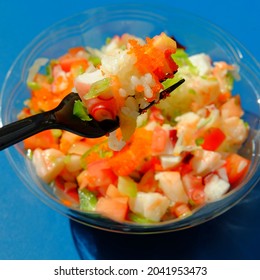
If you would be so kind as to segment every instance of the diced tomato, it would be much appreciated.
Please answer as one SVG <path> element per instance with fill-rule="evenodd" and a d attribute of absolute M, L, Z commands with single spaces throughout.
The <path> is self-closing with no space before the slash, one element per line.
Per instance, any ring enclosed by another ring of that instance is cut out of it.
<path fill-rule="evenodd" d="M 177 169 L 180 171 L 181 175 L 182 176 L 183 176 L 193 171 L 192 165 L 190 161 L 186 161 L 188 162 L 185 162 L 179 166 L 178 167 Z M 184 160 L 182 161 L 185 161 L 185 157 Z"/>
<path fill-rule="evenodd" d="M 82 63 L 84 66 L 87 61 L 86 58 L 82 57 L 78 57 L 69 53 L 66 54 L 62 56 L 58 59 L 60 65 L 63 71 L 68 72 L 71 70 L 71 66 L 76 63 Z"/>
<path fill-rule="evenodd" d="M 106 192 L 106 197 L 108 197 L 112 199 L 114 198 L 127 197 L 127 196 L 121 193 L 115 185 L 111 184 L 110 184 L 107 189 Z"/>
<path fill-rule="evenodd" d="M 149 118 L 151 121 L 155 121 L 159 123 L 161 125 L 163 124 L 165 119 L 160 109 L 154 106 L 153 105 L 150 109 L 150 113 Z"/>
<path fill-rule="evenodd" d="M 250 163 L 251 162 L 247 159 L 237 154 L 233 153 L 229 155 L 228 155 L 226 159 L 225 167 L 227 172 L 227 174 L 230 184 L 233 184 L 237 182 L 242 179 L 245 175 L 249 167 Z"/>
<path fill-rule="evenodd" d="M 55 179 L 55 186 L 61 190 L 63 193 L 64 191 L 64 198 L 63 196 L 62 201 L 65 205 L 70 206 L 71 206 L 73 200 L 75 202 L 78 203 L 79 203 L 79 197 L 78 193 L 77 184 L 75 183 L 76 184 L 72 184 L 76 186 L 68 189 L 66 189 L 65 184 L 66 186 L 66 182 L 61 176 L 57 176 Z M 72 201 L 70 200 L 72 199 Z"/>
<path fill-rule="evenodd" d="M 24 140 L 24 145 L 25 149 L 29 149 L 33 150 L 37 148 L 44 149 L 52 148 L 59 149 L 58 140 L 59 139 L 55 138 L 51 130 L 46 130 L 32 136 Z"/>
<path fill-rule="evenodd" d="M 165 150 L 168 138 L 168 132 L 160 126 L 156 126 L 153 132 L 151 148 L 153 154 L 158 154 L 164 151 Z"/>
<path fill-rule="evenodd" d="M 219 94 L 218 99 L 220 103 L 224 103 L 228 101 L 231 97 L 231 92 L 227 91 L 224 92 Z"/>
<path fill-rule="evenodd" d="M 197 140 L 200 139 L 202 143 L 201 146 L 203 149 L 213 151 L 217 150 L 220 145 L 222 144 L 226 137 L 222 130 L 216 127 L 211 127 L 203 133 L 202 137 L 198 138 L 197 139 Z"/>
<path fill-rule="evenodd" d="M 97 203 L 96 208 L 96 212 L 97 212 L 113 220 L 115 220 L 121 222 L 125 220 L 128 212 L 128 198 L 126 197 L 118 197 L 114 198 L 104 197 L 100 197 Z"/>
<path fill-rule="evenodd" d="M 71 190 L 67 190 L 66 193 L 68 195 L 77 202 L 79 203 L 79 199 L 78 190 L 76 189 L 69 189 Z"/>
<path fill-rule="evenodd" d="M 169 138 L 171 141 L 173 146 L 175 146 L 176 143 L 178 139 L 177 134 L 177 129 L 171 129 L 169 132 Z"/>
<path fill-rule="evenodd" d="M 144 192 L 149 192 L 154 191 L 156 190 L 158 186 L 158 182 L 155 179 L 155 174 L 154 170 L 149 170 L 143 175 L 139 183 L 138 184 L 138 190 Z"/>
<path fill-rule="evenodd" d="M 87 167 L 86 179 L 88 183 L 88 188 L 91 189 L 98 187 L 107 187 L 111 184 L 114 184 L 117 179 L 117 177 L 110 168 L 107 160 L 102 160 L 101 158 L 101 160 L 90 163 Z"/>
<path fill-rule="evenodd" d="M 59 175 L 58 177 L 56 177 L 55 181 L 55 185 L 60 189 L 64 191 L 65 190 L 64 181 Z"/>

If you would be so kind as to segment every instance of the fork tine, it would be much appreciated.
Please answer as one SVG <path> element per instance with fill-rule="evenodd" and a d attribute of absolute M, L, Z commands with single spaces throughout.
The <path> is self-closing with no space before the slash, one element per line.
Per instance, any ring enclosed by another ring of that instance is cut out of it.
<path fill-rule="evenodd" d="M 155 101 L 151 102 L 148 106 L 142 109 L 140 107 L 139 112 L 140 114 L 143 113 L 151 107 L 157 103 L 161 101 L 160 100 L 164 99 L 170 95 L 172 91 L 173 91 L 177 88 L 186 81 L 184 80 L 186 79 L 182 79 L 180 80 L 174 84 L 160 92 L 159 99 L 159 101 Z"/>
<path fill-rule="evenodd" d="M 160 98 L 159 96 L 160 101 L 162 99 L 164 99 L 169 96 L 169 94 L 177 88 L 183 83 L 184 83 L 185 79 L 182 79 L 180 80 L 174 84 L 164 90 L 160 92 Z"/>

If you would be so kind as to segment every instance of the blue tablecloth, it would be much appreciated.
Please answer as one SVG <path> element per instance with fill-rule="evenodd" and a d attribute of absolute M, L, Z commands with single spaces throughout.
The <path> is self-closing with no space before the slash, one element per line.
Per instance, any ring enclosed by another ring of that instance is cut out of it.
<path fill-rule="evenodd" d="M 91 229 L 71 221 L 46 206 L 30 193 L 11 168 L 3 152 L 0 153 L 0 259 L 86 259 L 247 259 L 260 259 L 260 210 L 260 184 L 243 201 L 223 215 L 205 224 L 183 231 L 161 235 L 135 236 L 120 235 Z M 10 1 L 0 1 L 0 86 L 1 86 L 12 62 L 27 44 L 41 31 L 56 21 L 96 5 L 92 2 L 88 1 L 51 0 L 25 1 L 12 0 Z M 252 54 L 260 61 L 260 53 L 259 49 L 260 39 L 260 23 L 259 18 L 260 2 L 253 0 L 226 1 L 222 0 L 213 2 L 205 0 L 197 1 L 190 0 L 182 1 L 162 1 L 170 7 L 178 7 L 210 20 L 230 33 L 243 43 Z M 126 1 L 105 1 L 100 0 L 98 5 L 117 2 L 122 3 Z"/>

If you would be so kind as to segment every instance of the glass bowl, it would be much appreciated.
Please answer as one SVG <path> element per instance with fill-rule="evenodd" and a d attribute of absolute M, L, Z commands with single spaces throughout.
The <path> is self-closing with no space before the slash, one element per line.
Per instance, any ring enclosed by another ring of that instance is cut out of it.
<path fill-rule="evenodd" d="M 7 75 L 1 91 L 0 104 L 1 126 L 16 120 L 17 115 L 24 105 L 24 100 L 31 96 L 26 85 L 28 70 L 36 59 L 41 57 L 54 58 L 59 56 L 66 52 L 69 48 L 80 45 L 94 47 L 101 47 L 107 38 L 117 34 L 130 33 L 141 37 L 154 36 L 162 32 L 172 35 L 182 44 L 186 46 L 189 54 L 204 52 L 210 55 L 213 60 L 223 60 L 231 64 L 239 65 L 241 79 L 235 85 L 234 92 L 240 94 L 243 108 L 246 113 L 244 117 L 251 127 L 250 134 L 240 153 L 251 159 L 251 166 L 243 181 L 236 189 L 228 193 L 222 200 L 211 203 L 197 210 L 190 217 L 149 225 L 143 225 L 131 223 L 117 223 L 93 213 L 85 213 L 75 208 L 70 208 L 63 205 L 50 186 L 44 183 L 36 176 L 31 162 L 25 155 L 22 142 L 5 150 L 8 159 L 19 177 L 33 193 L 49 206 L 72 219 L 89 226 L 111 231 L 125 233 L 159 233 L 183 229 L 200 224 L 217 216 L 228 210 L 242 199 L 258 183 L 260 170 L 259 157 L 260 144 L 259 135 L 260 103 L 260 68 L 258 63 L 242 45 L 224 31 L 211 23 L 179 9 L 165 7 L 149 6 L 142 4 L 101 7 L 84 11 L 78 14 L 63 20 L 51 26 L 36 37 L 22 52 L 14 62 Z"/>

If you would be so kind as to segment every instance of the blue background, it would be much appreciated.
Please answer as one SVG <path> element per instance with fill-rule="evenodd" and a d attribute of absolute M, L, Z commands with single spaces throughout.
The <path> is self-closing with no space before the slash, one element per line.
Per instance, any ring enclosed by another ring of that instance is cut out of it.
<path fill-rule="evenodd" d="M 17 177 L 7 161 L 4 152 L 0 152 L 0 259 L 78 259 L 82 258 L 99 259 L 230 259 L 260 259 L 260 184 L 245 199 L 232 209 L 214 220 L 195 228 L 169 234 L 150 236 L 130 236 L 107 233 L 84 227 L 69 220 L 46 206 L 31 194 Z M 0 0 L 0 88 L 9 68 L 14 60 L 22 50 L 37 34 L 50 25 L 63 18 L 95 6 L 95 1 L 72 0 L 40 0 L 36 1 L 28 0 L 21 1 L 17 0 L 6 1 Z M 229 1 L 225 0 L 211 1 L 206 0 L 166 1 L 155 1 L 151 0 L 150 3 L 161 3 L 173 7 L 181 8 L 211 21 L 227 31 L 235 37 L 260 61 L 260 23 L 259 18 L 260 2 L 256 0 L 247 0 Z M 100 0 L 97 5 L 103 5 L 107 3 L 123 3 L 132 1 L 104 1 Z"/>

